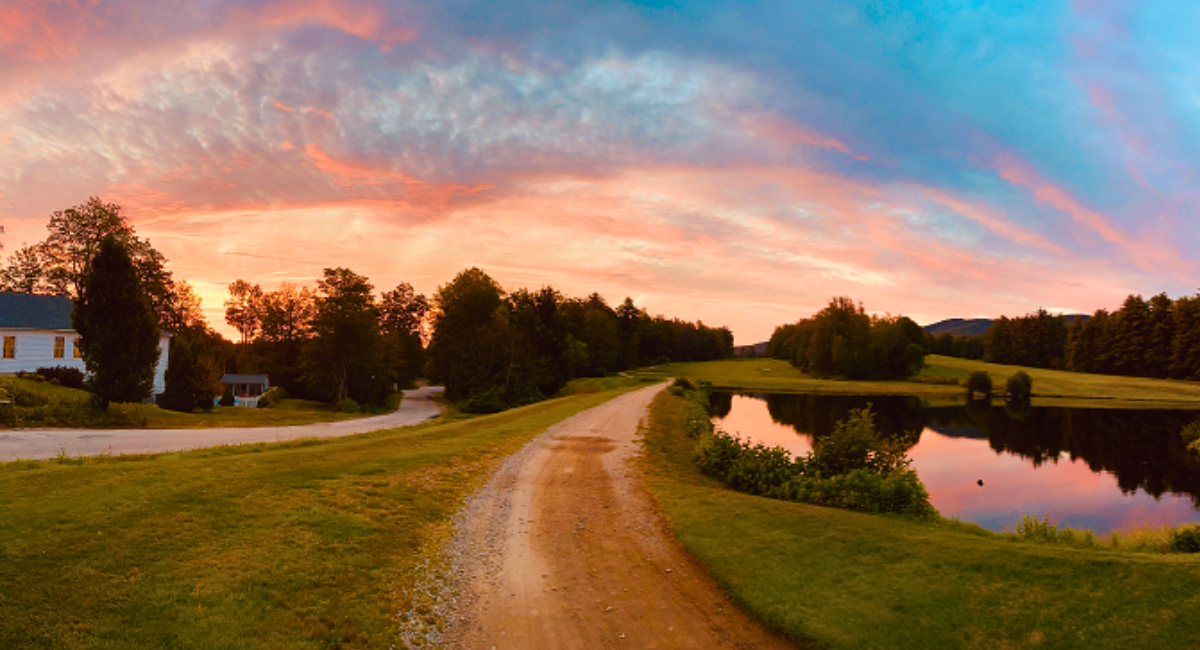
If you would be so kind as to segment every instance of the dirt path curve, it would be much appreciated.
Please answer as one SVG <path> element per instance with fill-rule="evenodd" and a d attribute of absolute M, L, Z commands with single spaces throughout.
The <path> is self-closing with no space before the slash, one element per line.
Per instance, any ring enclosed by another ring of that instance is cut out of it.
<path fill-rule="evenodd" d="M 230 444 L 283 441 L 307 437 L 336 437 L 417 424 L 438 416 L 441 410 L 432 397 L 444 389 L 439 386 L 405 391 L 398 411 L 386 415 L 304 425 L 264 427 L 189 429 L 30 429 L 0 430 L 0 462 L 22 459 L 51 459 L 62 451 L 71 457 L 110 454 L 115 455 L 179 451 Z"/>
<path fill-rule="evenodd" d="M 790 644 L 769 634 L 736 608 L 698 564 L 691 560 L 670 536 L 639 483 L 630 459 L 640 451 L 639 424 L 652 400 L 665 384 L 634 391 L 555 425 L 511 458 L 466 507 L 458 535 L 460 590 L 464 592 L 446 638 L 447 646 L 473 649 L 672 648 L 791 648 Z"/>

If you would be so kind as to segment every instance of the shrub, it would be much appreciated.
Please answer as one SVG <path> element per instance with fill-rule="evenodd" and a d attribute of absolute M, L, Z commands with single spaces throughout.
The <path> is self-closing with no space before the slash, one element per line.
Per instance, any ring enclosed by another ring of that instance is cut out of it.
<path fill-rule="evenodd" d="M 258 398 L 257 405 L 258 408 L 270 408 L 276 405 L 279 401 L 288 397 L 286 390 L 281 386 L 277 386 L 269 389 Z"/>
<path fill-rule="evenodd" d="M 502 387 L 492 387 L 485 391 L 480 392 L 458 403 L 459 410 L 465 413 L 476 413 L 483 414 L 500 412 L 507 408 Z"/>
<path fill-rule="evenodd" d="M 220 406 L 227 407 L 235 406 L 235 399 L 232 385 L 225 385 L 219 403 Z"/>
<path fill-rule="evenodd" d="M 85 376 L 83 372 L 76 368 L 61 366 L 45 367 L 36 369 L 36 376 L 40 377 L 49 382 L 75 389 L 83 389 L 84 385 Z"/>
<path fill-rule="evenodd" d="M 685 416 L 688 435 L 697 439 L 697 463 L 702 472 L 715 478 L 731 488 L 748 493 L 821 505 L 873 512 L 889 512 L 923 517 L 936 515 L 923 484 L 912 469 L 899 443 L 882 438 L 875 428 L 870 408 L 851 411 L 850 418 L 836 425 L 834 433 L 826 439 L 816 442 L 814 451 L 804 458 L 793 459 L 786 449 L 753 443 L 712 427 L 703 402 L 694 397 L 699 392 L 689 392 Z M 706 426 L 694 421 L 696 408 L 703 412 Z"/>
<path fill-rule="evenodd" d="M 696 385 L 687 377 L 679 377 L 674 380 L 671 387 L 681 389 L 685 391 L 693 391 L 697 389 Z"/>
<path fill-rule="evenodd" d="M 1006 382 L 1006 398 L 1015 401 L 1028 401 L 1032 393 L 1032 379 L 1025 371 L 1019 371 L 1008 378 Z"/>
<path fill-rule="evenodd" d="M 1181 528 L 1171 531 L 1170 536 L 1170 550 L 1177 553 L 1200 553 L 1200 527 L 1195 527 Z"/>
<path fill-rule="evenodd" d="M 356 413 L 360 412 L 360 406 L 354 399 L 347 397 L 337 403 L 336 408 L 337 412 L 344 413 Z"/>
<path fill-rule="evenodd" d="M 1191 452 L 1200 453 L 1200 420 L 1198 420 L 1188 425 L 1181 431 L 1181 435 L 1183 442 Z"/>
<path fill-rule="evenodd" d="M 903 449 L 899 445 L 883 439 L 874 425 L 874 415 L 869 407 L 851 410 L 846 420 L 837 423 L 833 433 L 827 438 L 814 440 L 814 447 L 807 461 L 809 471 L 826 477 L 844 474 L 860 469 L 866 469 L 881 474 L 886 474 L 906 466 L 908 462 Z"/>
<path fill-rule="evenodd" d="M 974 399 L 977 393 L 984 395 L 986 398 L 990 398 L 993 390 L 993 384 L 989 374 L 985 371 L 975 371 L 970 374 L 967 381 L 966 388 L 967 394 L 969 399 Z"/>

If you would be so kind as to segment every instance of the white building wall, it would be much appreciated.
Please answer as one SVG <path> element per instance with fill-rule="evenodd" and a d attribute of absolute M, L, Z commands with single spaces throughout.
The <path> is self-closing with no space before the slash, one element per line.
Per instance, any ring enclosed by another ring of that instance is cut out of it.
<path fill-rule="evenodd" d="M 170 337 L 166 335 L 162 335 L 160 339 L 159 348 L 160 352 L 154 378 L 154 392 L 156 395 L 165 391 L 165 373 L 168 363 L 169 357 Z"/>
<path fill-rule="evenodd" d="M 2 346 L 0 350 L 0 374 L 9 374 L 21 371 L 34 372 L 37 368 L 60 366 L 71 367 L 87 372 L 82 359 L 74 357 L 73 344 L 78 335 L 73 331 L 10 329 L 0 328 L 0 347 L 4 336 L 16 336 L 16 352 L 14 360 L 2 358 Z M 159 347 L 160 353 L 154 377 L 154 393 L 162 393 L 165 388 L 165 373 L 169 357 L 170 337 L 164 334 L 160 339 Z M 55 337 L 64 336 L 64 353 L 62 358 L 54 358 Z"/>
<path fill-rule="evenodd" d="M 73 341 L 79 336 L 73 331 L 0 329 L 0 345 L 2 345 L 3 337 L 16 336 L 16 353 L 14 359 L 0 358 L 0 373 L 14 373 L 20 371 L 32 372 L 41 367 L 65 366 L 85 371 L 82 359 L 73 357 Z M 55 338 L 60 336 L 64 338 L 64 353 L 62 358 L 53 358 Z"/>

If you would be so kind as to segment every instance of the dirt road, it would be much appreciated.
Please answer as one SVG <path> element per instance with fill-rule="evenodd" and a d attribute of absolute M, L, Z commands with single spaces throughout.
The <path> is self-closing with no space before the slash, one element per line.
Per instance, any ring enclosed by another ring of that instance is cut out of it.
<path fill-rule="evenodd" d="M 631 459 L 640 449 L 638 426 L 662 384 L 633 392 L 577 415 L 548 430 L 507 461 L 490 483 L 470 501 L 458 533 L 460 590 L 464 592 L 446 638 L 448 646 L 474 649 L 669 648 L 788 648 L 793 646 L 767 633 L 733 605 L 714 582 L 677 546 L 639 484 Z"/>
<path fill-rule="evenodd" d="M 438 416 L 441 408 L 431 398 L 442 391 L 442 387 L 426 387 L 405 392 L 399 409 L 391 414 L 340 421 L 289 426 L 263 427 L 191 429 L 32 429 L 0 430 L 0 462 L 22 459 L 48 459 L 62 453 L 73 457 L 106 454 L 118 455 L 178 451 L 223 445 L 262 442 L 276 442 L 307 437 L 336 437 L 417 424 Z"/>

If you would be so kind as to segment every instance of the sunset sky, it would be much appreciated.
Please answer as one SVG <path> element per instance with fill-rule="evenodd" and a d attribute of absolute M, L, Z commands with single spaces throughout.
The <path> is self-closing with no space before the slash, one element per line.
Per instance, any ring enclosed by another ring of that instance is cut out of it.
<path fill-rule="evenodd" d="M 652 313 L 730 327 L 740 345 L 767 339 L 773 327 L 813 313 L 833 295 L 851 295 L 872 312 L 903 313 L 924 324 L 945 318 L 1116 308 L 1127 293 L 1193 294 L 1200 283 L 1200 4 L 1193 0 L 1121 1 L 797 2 L 390 2 L 362 0 L 0 0 L 0 221 L 4 256 L 44 237 L 48 214 L 97 196 L 124 205 L 135 226 L 201 294 L 209 321 L 223 330 L 224 287 L 239 277 L 273 290 L 283 280 L 311 284 L 324 267 L 345 266 L 370 277 L 381 291 L 405 280 L 429 294 L 463 268 L 480 266 L 509 290 L 549 284 L 572 296 L 598 291 L 614 305 L 628 295 Z"/>

